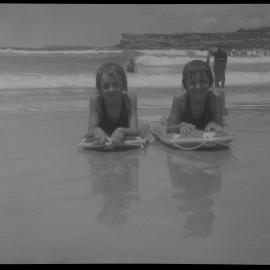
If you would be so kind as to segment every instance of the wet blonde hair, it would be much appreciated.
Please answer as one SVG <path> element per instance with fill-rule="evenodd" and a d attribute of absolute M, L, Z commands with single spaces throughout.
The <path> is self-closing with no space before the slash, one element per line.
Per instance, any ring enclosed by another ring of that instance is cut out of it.
<path fill-rule="evenodd" d="M 209 79 L 209 87 L 212 87 L 213 85 L 213 81 L 214 81 L 212 72 L 210 66 L 205 62 L 201 60 L 192 60 L 191 62 L 187 63 L 184 67 L 182 74 L 182 85 L 185 90 L 187 90 L 186 81 L 187 77 L 192 73 L 199 71 L 201 72 L 205 72 Z"/>
<path fill-rule="evenodd" d="M 123 87 L 122 91 L 126 92 L 128 91 L 127 82 L 127 78 L 124 70 L 122 66 L 116 63 L 105 63 L 99 68 L 96 74 L 96 87 L 99 93 L 101 92 L 100 89 L 100 84 L 102 76 L 105 74 L 117 81 L 120 82 L 118 81 L 122 82 Z"/>

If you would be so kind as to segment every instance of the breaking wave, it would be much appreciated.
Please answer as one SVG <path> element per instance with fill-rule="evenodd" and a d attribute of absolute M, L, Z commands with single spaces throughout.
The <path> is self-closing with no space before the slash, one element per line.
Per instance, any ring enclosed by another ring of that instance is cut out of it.
<path fill-rule="evenodd" d="M 82 88 L 95 87 L 95 74 L 66 74 L 62 75 L 40 74 L 27 74 L 0 74 L 0 89 L 27 89 L 50 88 Z M 139 87 L 155 88 L 181 87 L 181 74 L 141 74 L 137 73 L 137 74 L 128 75 L 128 83 L 129 87 Z M 270 72 L 227 72 L 226 77 L 227 85 L 240 85 L 263 84 L 270 83 Z"/>

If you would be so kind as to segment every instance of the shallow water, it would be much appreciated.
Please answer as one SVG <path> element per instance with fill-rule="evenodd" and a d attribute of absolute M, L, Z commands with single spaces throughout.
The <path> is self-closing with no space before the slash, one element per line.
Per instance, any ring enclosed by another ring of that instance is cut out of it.
<path fill-rule="evenodd" d="M 225 120 L 227 127 L 236 132 L 237 138 L 230 150 L 211 152 L 183 152 L 168 148 L 156 142 L 144 149 L 113 153 L 101 153 L 81 151 L 77 148 L 77 144 L 86 131 L 88 110 L 87 105 L 77 108 L 78 99 L 61 100 L 52 98 L 42 101 L 49 109 L 31 111 L 24 108 L 35 107 L 34 99 L 23 98 L 19 101 L 13 100 L 13 104 L 20 104 L 20 108 L 2 110 L 0 118 L 1 132 L 0 147 L 1 151 L 0 158 L 1 177 L 0 186 L 0 263 L 72 263 L 91 262 L 110 263 L 114 262 L 195 263 L 218 263 L 269 264 L 269 252 L 270 214 L 268 210 L 269 200 L 269 161 L 270 147 L 268 142 L 269 136 L 269 106 L 262 110 L 246 105 L 244 113 L 238 106 L 228 108 L 229 114 Z M 168 107 L 139 109 L 140 117 L 148 119 L 151 125 L 156 125 L 158 116 L 168 114 Z M 231 99 L 229 90 L 226 98 Z"/>
<path fill-rule="evenodd" d="M 139 68 L 138 74 L 128 74 L 129 90 L 135 92 L 138 98 L 138 114 L 140 119 L 154 126 L 159 124 L 161 118 L 168 115 L 173 95 L 181 90 L 181 69 L 186 62 L 192 59 L 186 52 L 116 52 L 112 53 L 75 51 L 71 53 L 52 53 L 8 52 L 0 52 L 0 125 L 1 129 L 0 144 L 0 263 L 81 263 L 85 262 L 114 263 L 130 262 L 175 263 L 214 263 L 269 264 L 269 235 L 270 231 L 269 196 L 269 167 L 270 97 L 268 83 L 269 58 L 239 58 L 230 59 L 227 73 L 226 104 L 229 113 L 225 120 L 225 127 L 235 132 L 236 139 L 229 150 L 210 152 L 184 152 L 165 147 L 158 142 L 149 145 L 143 150 L 132 150 L 127 152 L 103 153 L 80 151 L 77 146 L 87 129 L 88 99 L 93 90 L 96 69 L 104 62 L 113 61 L 124 64 L 129 57 L 136 57 Z"/>

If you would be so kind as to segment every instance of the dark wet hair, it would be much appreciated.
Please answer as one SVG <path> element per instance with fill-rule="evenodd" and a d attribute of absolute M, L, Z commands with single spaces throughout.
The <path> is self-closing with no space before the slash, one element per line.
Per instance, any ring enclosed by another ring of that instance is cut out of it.
<path fill-rule="evenodd" d="M 100 93 L 100 85 L 101 79 L 103 74 L 106 74 L 112 77 L 118 81 L 121 81 L 123 84 L 123 91 L 127 92 L 128 91 L 127 82 L 127 78 L 124 70 L 122 66 L 116 63 L 105 63 L 99 68 L 96 74 L 96 87 L 99 93 Z"/>
<path fill-rule="evenodd" d="M 205 62 L 201 60 L 193 60 L 191 61 L 185 65 L 182 74 L 182 84 L 185 90 L 186 88 L 187 90 L 186 82 L 187 76 L 191 73 L 198 71 L 202 71 L 206 72 L 210 82 L 209 83 L 209 87 L 212 87 L 213 85 L 213 75 L 210 66 Z"/>

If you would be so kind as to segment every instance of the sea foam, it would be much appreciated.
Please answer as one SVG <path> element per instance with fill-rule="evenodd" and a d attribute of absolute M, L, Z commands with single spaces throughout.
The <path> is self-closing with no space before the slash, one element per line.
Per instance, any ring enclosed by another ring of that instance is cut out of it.
<path fill-rule="evenodd" d="M 27 89 L 50 88 L 82 88 L 95 87 L 95 74 L 68 74 L 62 75 L 40 74 L 27 74 L 0 74 L 0 89 Z M 136 74 L 128 75 L 128 83 L 129 87 L 139 88 L 143 87 L 148 88 L 158 88 L 181 87 L 182 78 L 181 74 Z M 226 85 L 241 85 L 262 84 L 266 84 L 270 83 L 270 72 L 228 72 L 226 75 Z"/>
<path fill-rule="evenodd" d="M 205 60 L 205 56 L 201 55 L 192 55 L 188 56 L 188 55 L 183 56 L 175 55 L 158 55 L 144 54 L 146 55 L 139 56 L 136 58 L 136 62 L 138 65 L 147 66 L 175 66 L 184 65 L 190 61 L 194 60 L 195 59 Z M 240 64 L 249 64 L 266 63 L 270 63 L 270 56 L 256 56 L 252 57 L 229 57 L 228 60 L 228 67 L 229 65 Z M 210 63 L 214 60 L 212 59 L 211 58 Z"/>

